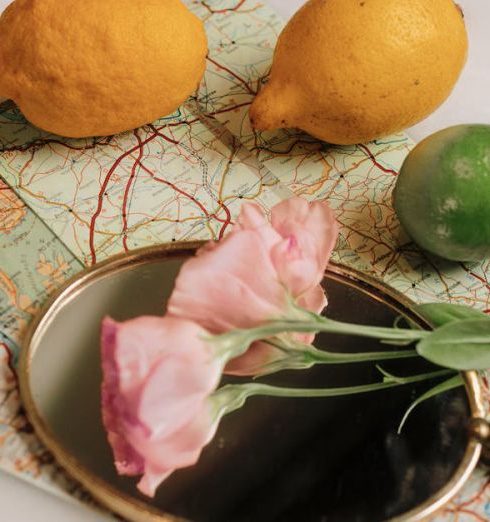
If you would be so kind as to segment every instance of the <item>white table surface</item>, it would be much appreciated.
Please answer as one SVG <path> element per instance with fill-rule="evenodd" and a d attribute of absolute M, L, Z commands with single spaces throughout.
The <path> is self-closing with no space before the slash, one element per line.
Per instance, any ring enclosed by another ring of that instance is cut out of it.
<path fill-rule="evenodd" d="M 406 131 L 416 142 L 436 131 L 449 126 L 461 123 L 490 123 L 490 104 L 486 95 L 490 92 L 490 0 L 457 0 L 463 8 L 470 38 L 470 51 L 468 63 L 453 93 L 443 106 L 427 119 Z M 110 519 L 76 502 L 65 501 L 0 471 L 0 520 L 7 522 L 51 522 L 55 521 L 72 522 L 87 522 L 106 521 Z M 285 18 L 289 18 L 299 6 L 303 4 L 305 0 L 263 0 L 272 6 Z M 0 12 L 9 4 L 11 0 L 0 0 Z"/>

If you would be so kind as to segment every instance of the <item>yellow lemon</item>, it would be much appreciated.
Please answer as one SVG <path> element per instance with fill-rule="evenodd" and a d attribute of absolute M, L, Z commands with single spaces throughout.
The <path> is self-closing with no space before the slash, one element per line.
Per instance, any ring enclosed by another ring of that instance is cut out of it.
<path fill-rule="evenodd" d="M 452 0 L 310 0 L 294 16 L 279 37 L 269 81 L 253 102 L 250 115 L 253 126 L 260 130 L 288 127 L 298 127 L 318 138 L 337 144 L 353 144 L 367 141 L 411 126 L 434 111 L 449 95 L 465 63 L 468 43 L 464 22 L 460 11 Z"/>
<path fill-rule="evenodd" d="M 204 72 L 207 43 L 202 22 L 178 0 L 15 0 L 0 17 L 0 96 L 11 98 L 16 102 L 28 120 L 42 129 L 68 137 L 82 137 L 113 134 L 137 127 L 173 112 L 197 87 Z"/>

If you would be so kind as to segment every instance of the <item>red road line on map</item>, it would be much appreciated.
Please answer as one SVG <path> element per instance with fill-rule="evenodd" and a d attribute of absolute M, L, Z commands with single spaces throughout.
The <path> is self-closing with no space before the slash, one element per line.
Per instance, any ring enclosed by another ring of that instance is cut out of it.
<path fill-rule="evenodd" d="M 14 364 L 13 363 L 13 355 L 6 344 L 4 343 L 0 343 L 0 348 L 4 349 L 7 355 L 7 365 L 13 376 L 16 383 L 18 383 L 18 379 Z"/>
<path fill-rule="evenodd" d="M 230 8 L 226 8 L 217 10 L 213 9 L 203 0 L 201 1 L 202 5 L 212 14 L 222 14 L 228 12 L 235 12 L 244 4 L 246 0 L 239 0 L 236 6 Z"/>
<path fill-rule="evenodd" d="M 204 116 L 215 116 L 218 114 L 222 114 L 225 112 L 235 111 L 236 110 L 251 104 L 253 102 L 245 102 L 239 103 L 230 107 L 226 107 L 222 109 L 216 110 L 218 111 L 208 112 L 204 113 Z M 191 125 L 201 120 L 201 118 L 194 118 L 193 120 L 185 121 L 176 121 L 172 123 L 166 123 L 164 127 L 180 127 L 180 125 Z"/>
<path fill-rule="evenodd" d="M 255 95 L 256 93 L 248 84 L 244 79 L 239 76 L 234 72 L 230 69 L 225 66 L 222 65 L 214 60 L 208 56 L 207 55 L 207 60 L 214 64 L 217 67 L 227 72 L 236 79 L 243 85 L 244 85 L 249 93 Z"/>
<path fill-rule="evenodd" d="M 479 515 L 474 511 L 467 509 L 460 509 L 456 505 L 456 509 L 449 509 L 449 512 L 456 514 L 464 514 L 472 516 L 479 522 L 487 522 L 487 519 Z"/>
<path fill-rule="evenodd" d="M 359 148 L 365 152 L 376 166 L 381 170 L 384 172 L 389 173 L 395 176 L 398 176 L 398 174 L 395 170 L 386 168 L 380 164 L 372 153 L 367 146 L 363 145 L 359 145 Z"/>
<path fill-rule="evenodd" d="M 245 102 L 211 112 L 202 114 L 205 117 L 211 117 L 220 114 L 232 111 L 251 104 L 251 102 Z M 183 125 L 190 125 L 202 121 L 201 118 L 197 118 L 188 121 L 174 122 L 165 124 L 165 127 L 177 127 Z"/>
<path fill-rule="evenodd" d="M 213 116 L 224 113 L 234 110 L 236 110 L 240 108 L 251 104 L 251 102 L 245 102 L 229 107 L 228 107 L 206 114 L 208 116 Z"/>
<path fill-rule="evenodd" d="M 349 231 L 357 234 L 364 238 L 372 241 L 378 245 L 378 246 L 381 245 L 386 247 L 388 251 L 392 251 L 392 247 L 387 243 L 381 239 L 376 239 L 372 236 L 368 235 L 368 234 L 349 226 L 345 223 L 341 223 L 343 227 L 347 228 Z"/>
<path fill-rule="evenodd" d="M 153 124 L 148 124 L 149 128 L 157 135 L 169 142 L 175 145 L 179 145 L 179 142 L 165 135 L 161 132 L 161 128 L 157 129 Z M 182 125 L 185 122 L 181 122 Z M 168 124 L 164 126 L 169 126 L 169 124 Z"/>
<path fill-rule="evenodd" d="M 83 146 L 79 147 L 72 146 L 67 143 L 60 140 L 52 139 L 43 140 L 41 139 L 36 140 L 30 143 L 26 146 L 16 146 L 0 149 L 0 153 L 7 152 L 25 152 L 30 149 L 37 146 L 42 146 L 52 144 L 57 144 L 72 150 L 77 151 L 81 151 L 90 150 L 95 148 L 99 145 L 105 145 L 109 144 L 112 138 L 112 137 L 106 141 L 96 142 L 90 145 Z"/>
<path fill-rule="evenodd" d="M 191 200 L 195 204 L 196 204 L 208 219 L 215 219 L 223 224 L 218 237 L 221 239 L 226 229 L 231 223 L 231 214 L 229 210 L 222 201 L 217 202 L 224 211 L 226 215 L 226 219 L 219 218 L 216 214 L 210 214 L 201 202 L 196 199 L 195 197 L 181 189 L 171 182 L 159 177 L 144 165 L 141 161 L 138 161 L 140 167 L 148 173 L 154 180 L 165 184 L 177 192 Z M 156 133 L 160 134 L 159 131 L 155 129 Z"/>
<path fill-rule="evenodd" d="M 213 218 L 224 224 L 220 232 L 220 238 L 221 238 L 228 225 L 231 223 L 231 215 L 228 208 L 224 204 L 221 200 L 217 202 L 224 211 L 226 215 L 226 219 L 224 220 L 220 218 L 215 214 L 210 215 L 205 207 L 194 197 L 190 194 L 177 187 L 177 186 L 170 182 L 161 178 L 159 178 L 151 171 L 139 161 L 140 166 L 156 180 L 162 182 L 166 184 L 195 203 L 202 211 L 208 219 Z M 154 131 L 156 133 L 162 137 L 175 144 L 178 144 L 178 142 L 171 139 L 162 134 L 159 130 L 155 129 L 151 124 L 150 126 Z"/>
<path fill-rule="evenodd" d="M 154 180 L 165 184 L 177 192 L 191 200 L 195 204 L 196 204 L 208 219 L 213 218 L 222 223 L 224 227 L 228 226 L 229 222 L 228 221 L 229 210 L 224 206 L 222 202 L 219 202 L 220 206 L 225 209 L 225 213 L 227 213 L 227 219 L 223 220 L 214 214 L 209 214 L 206 208 L 195 197 L 181 189 L 171 182 L 159 177 L 149 169 L 143 164 L 139 162 L 140 167 L 148 173 Z M 231 223 L 231 215 L 229 218 Z"/>
<path fill-rule="evenodd" d="M 488 390 L 489 388 L 489 382 L 486 376 L 485 375 L 481 375 L 481 379 L 485 388 Z"/>
<path fill-rule="evenodd" d="M 205 215 L 205 216 L 209 218 L 214 216 L 210 216 L 207 210 L 195 197 L 179 188 L 174 184 L 169 181 L 159 177 L 153 172 L 149 169 L 139 160 L 138 163 L 140 167 L 144 170 L 155 180 L 159 182 L 163 183 L 167 185 L 177 192 L 186 197 L 196 204 Z"/>
<path fill-rule="evenodd" d="M 297 139 L 285 150 L 279 151 L 260 145 L 255 142 L 255 146 L 251 149 L 252 151 L 257 150 L 264 150 L 276 154 L 282 154 L 286 155 L 290 154 L 297 145 L 315 145 L 311 141 L 303 139 Z"/>
<path fill-rule="evenodd" d="M 102 210 L 103 205 L 104 195 L 111 177 L 115 170 L 126 157 L 138 150 L 158 136 L 173 144 L 177 145 L 180 143 L 165 135 L 153 125 L 148 125 L 154 133 L 149 137 L 124 153 L 117 159 L 108 172 L 105 178 L 98 195 L 98 201 L 96 210 L 91 219 L 89 229 L 89 244 L 91 264 L 95 264 L 97 260 L 95 246 L 95 230 L 96 222 Z M 139 165 L 155 179 L 166 184 L 195 203 L 203 212 L 207 218 L 213 217 L 224 224 L 220 232 L 220 239 L 231 222 L 231 215 L 229 210 L 221 201 L 220 204 L 227 216 L 225 220 L 220 219 L 215 215 L 210 216 L 205 208 L 196 198 L 182 190 L 173 184 L 165 180 L 156 177 L 155 174 L 145 167 L 141 161 L 135 162 Z"/>
<path fill-rule="evenodd" d="M 175 127 L 185 125 L 189 125 L 189 126 L 195 123 L 200 121 L 200 119 L 199 118 L 195 118 L 195 119 L 187 121 L 179 121 L 165 124 L 164 127 Z"/>
<path fill-rule="evenodd" d="M 466 267 L 464 264 L 465 263 L 460 263 L 460 265 L 465 271 L 467 273 L 478 280 L 482 283 L 484 284 L 488 291 L 489 289 L 490 291 L 490 286 L 489 282 L 482 277 L 476 274 L 467 268 Z"/>
<path fill-rule="evenodd" d="M 136 168 L 138 164 L 141 160 L 143 153 L 143 148 L 142 141 L 136 129 L 133 133 L 137 139 L 139 146 L 138 158 L 133 165 L 128 183 L 126 185 L 124 195 L 122 211 L 123 227 L 122 233 L 123 235 L 123 247 L 126 252 L 128 252 L 127 239 L 127 230 L 128 226 L 127 215 L 127 206 L 129 193 L 135 177 L 136 173 Z"/>
<path fill-rule="evenodd" d="M 488 291 L 489 289 L 490 291 L 490 285 L 483 277 L 479 276 L 473 272 L 468 270 L 467 271 L 468 273 L 484 284 Z"/>
<path fill-rule="evenodd" d="M 117 159 L 108 172 L 106 176 L 99 192 L 97 208 L 91 219 L 89 230 L 89 244 L 91 260 L 92 265 L 96 263 L 96 254 L 94 241 L 95 235 L 95 227 L 97 219 L 101 212 L 103 204 L 104 195 L 111 177 L 114 172 L 121 162 L 128 156 L 157 137 L 159 135 L 155 133 L 136 146 L 128 150 Z"/>
<path fill-rule="evenodd" d="M 224 211 L 226 215 L 226 219 L 221 229 L 220 230 L 218 237 L 221 241 L 227 228 L 231 223 L 231 215 L 230 211 L 226 205 L 220 199 L 219 203 L 221 207 Z"/>
<path fill-rule="evenodd" d="M 464 508 L 470 505 L 475 501 L 480 499 L 484 493 L 487 487 L 490 486 L 490 479 L 487 479 L 480 489 L 480 490 L 475 493 L 470 499 L 458 505 L 458 509 Z"/>
<path fill-rule="evenodd" d="M 451 292 L 448 285 L 442 275 L 441 271 L 438 267 L 431 259 L 427 253 L 426 253 L 422 250 L 420 250 L 420 254 L 430 266 L 431 266 L 438 276 L 442 285 L 444 286 L 445 290 L 445 291 L 449 296 Z"/>
<path fill-rule="evenodd" d="M 189 199 L 198 206 L 207 218 L 213 217 L 209 215 L 207 210 L 195 197 L 181 189 L 171 182 L 157 176 L 144 166 L 143 167 L 151 176 L 152 174 L 153 179 L 157 181 L 165 184 L 177 192 Z"/>

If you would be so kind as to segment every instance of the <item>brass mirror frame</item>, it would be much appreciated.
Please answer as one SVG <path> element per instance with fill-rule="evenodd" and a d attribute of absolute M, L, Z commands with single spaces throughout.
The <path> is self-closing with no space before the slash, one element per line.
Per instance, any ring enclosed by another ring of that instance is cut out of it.
<path fill-rule="evenodd" d="M 203 242 L 189 242 L 168 244 L 144 248 L 115 256 L 81 272 L 64 284 L 47 302 L 29 326 L 23 341 L 19 365 L 19 381 L 21 396 L 28 418 L 42 442 L 54 456 L 59 464 L 104 506 L 130 520 L 140 522 L 179 522 L 184 520 L 172 515 L 162 514 L 161 511 L 114 488 L 83 467 L 57 440 L 38 410 L 30 386 L 30 364 L 38 343 L 50 321 L 59 309 L 74 299 L 88 285 L 115 272 L 130 269 L 137 265 L 157 261 L 171 257 L 185 257 L 191 255 Z M 471 435 L 462 460 L 452 478 L 440 491 L 423 503 L 402 515 L 390 519 L 391 522 L 420 522 L 434 515 L 447 504 L 466 482 L 477 465 L 482 451 L 482 442 L 489 439 L 490 425 L 485 421 L 486 413 L 483 402 L 481 382 L 477 372 L 463 372 L 471 414 Z M 327 272 L 351 281 L 355 289 L 378 290 L 384 297 L 379 299 L 389 304 L 400 304 L 414 315 L 413 304 L 407 297 L 384 284 L 351 268 L 339 265 L 331 265 Z"/>

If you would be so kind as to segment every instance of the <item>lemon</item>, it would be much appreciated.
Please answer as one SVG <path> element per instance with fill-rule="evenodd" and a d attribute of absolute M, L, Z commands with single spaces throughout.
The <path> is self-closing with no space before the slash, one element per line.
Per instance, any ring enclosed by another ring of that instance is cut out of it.
<path fill-rule="evenodd" d="M 28 120 L 42 129 L 68 137 L 82 137 L 113 134 L 134 128 L 171 113 L 196 89 L 204 72 L 207 43 L 202 22 L 178 0 L 15 0 L 0 17 L 0 96 L 11 98 L 16 102 Z"/>
<path fill-rule="evenodd" d="M 289 127 L 297 127 L 327 142 L 338 144 L 353 144 L 368 141 L 403 129 L 414 124 L 434 111 L 449 95 L 465 63 L 468 43 L 464 22 L 461 13 L 452 0 L 310 0 L 294 16 L 279 36 L 269 81 L 254 100 L 250 113 L 252 125 L 259 130 Z"/>
<path fill-rule="evenodd" d="M 490 125 L 461 125 L 443 130 L 423 140 L 408 156 L 403 165 L 397 180 L 393 196 L 394 207 L 401 224 L 409 235 L 423 248 L 443 258 L 458 261 L 478 261 L 490 256 Z"/>

